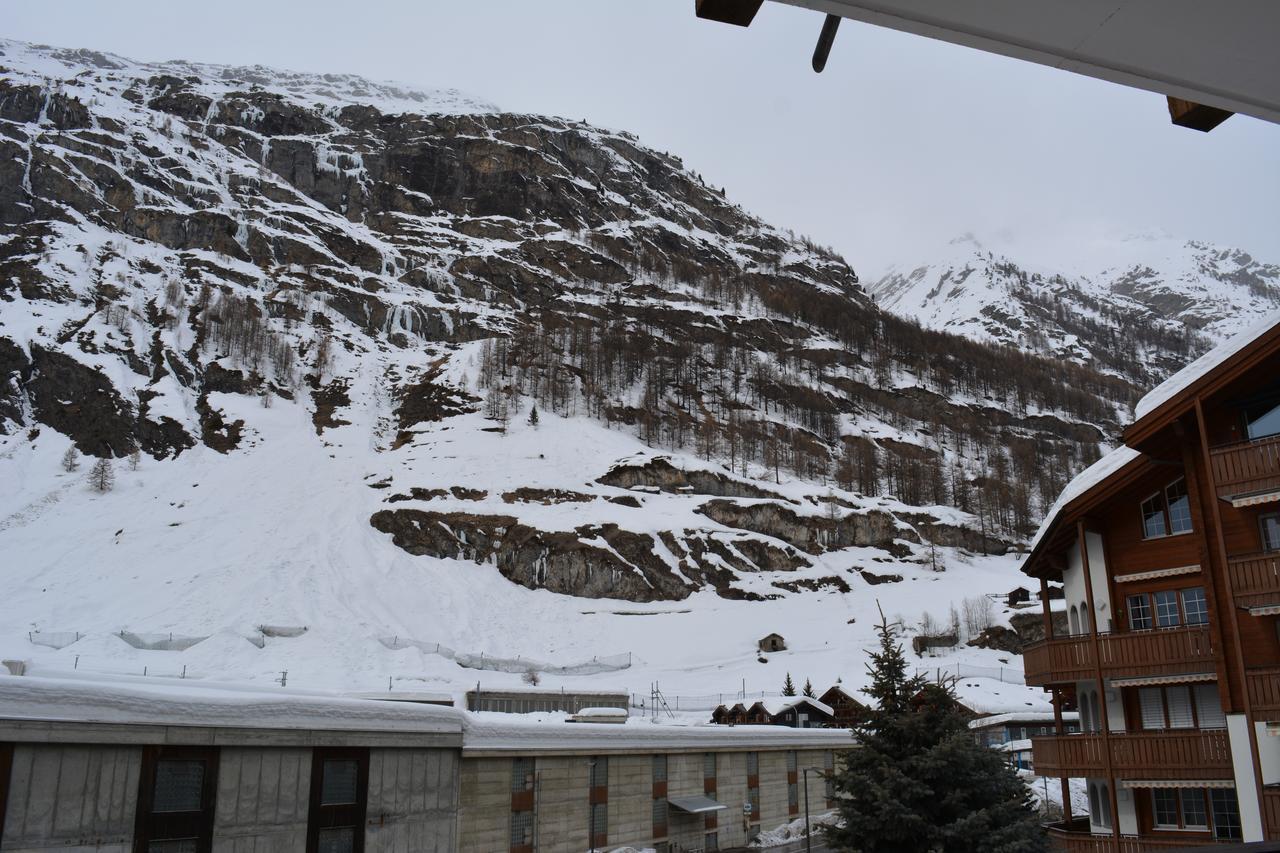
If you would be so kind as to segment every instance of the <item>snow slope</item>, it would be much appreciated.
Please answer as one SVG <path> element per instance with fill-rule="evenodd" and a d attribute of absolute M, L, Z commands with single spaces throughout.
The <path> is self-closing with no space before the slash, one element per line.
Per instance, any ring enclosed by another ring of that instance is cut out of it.
<path fill-rule="evenodd" d="M 61 473 L 58 462 L 69 442 L 48 431 L 22 449 L 13 438 L 1 445 L 0 554 L 13 570 L 0 609 L 0 657 L 26 660 L 36 676 L 76 669 L 87 672 L 271 683 L 287 670 L 287 686 L 353 692 L 435 689 L 457 693 L 476 684 L 518 686 L 521 675 L 471 669 L 417 647 L 392 650 L 382 640 L 399 636 L 497 657 L 528 657 L 561 665 L 630 652 L 630 668 L 592 676 L 544 676 L 544 687 L 624 689 L 644 697 L 655 680 L 669 696 L 696 696 L 713 707 L 713 694 L 779 689 L 787 671 L 824 688 L 837 678 L 858 686 L 879 608 L 913 624 L 927 608 L 944 617 L 946 604 L 980 592 L 1003 592 L 1017 583 L 1016 557 L 983 557 L 945 548 L 941 560 L 948 570 L 935 574 L 926 563 L 892 559 L 877 549 L 847 549 L 821 556 L 812 569 L 746 578 L 743 587 L 769 593 L 772 579 L 837 575 L 849 580 L 850 593 L 824 592 L 760 602 L 727 600 L 706 589 L 682 601 L 646 604 L 576 598 L 512 585 L 491 565 L 408 555 L 364 522 L 387 494 L 367 485 L 391 474 L 396 485 L 434 482 L 500 488 L 507 484 L 583 489 L 600 473 L 599 462 L 647 452 L 635 439 L 587 421 L 545 415 L 537 429 L 520 422 L 506 436 L 467 429 L 471 414 L 427 431 L 420 442 L 385 455 L 370 449 L 365 422 L 315 436 L 304 408 L 279 399 L 270 409 L 222 400 L 255 437 L 255 446 L 227 457 L 199 446 L 170 461 L 143 460 L 137 472 L 120 465 L 115 489 L 102 495 L 91 490 L 80 472 Z M 643 506 L 628 523 L 644 530 L 699 526 L 735 535 L 694 512 L 698 496 L 639 493 Z M 616 515 L 616 505 L 598 499 L 589 505 L 519 506 L 520 518 L 554 530 Z M 921 664 L 930 670 L 955 666 L 1009 667 L 1016 679 L 1017 658 L 987 650 L 964 649 Z M 118 634 L 209 638 L 180 651 L 138 650 Z M 754 641 L 771 630 L 786 635 L 790 649 L 758 662 Z M 871 586 L 853 569 L 863 566 L 903 574 L 904 582 Z M 266 637 L 262 649 L 253 643 L 262 625 L 306 627 L 301 637 Z M 41 645 L 41 634 L 52 639 L 82 637 L 58 650 Z M 1038 699 L 1038 691 L 992 681 L 992 691 L 1023 691 Z M 490 508 L 514 511 L 494 495 Z"/>
<path fill-rule="evenodd" d="M 873 443 L 883 462 L 934 456 L 949 479 L 974 478 L 996 449 L 1018 439 L 1052 453 L 1054 471 L 1088 456 L 1119 408 L 1112 396 L 1046 403 L 962 369 L 931 379 L 914 351 L 893 351 L 849 264 L 733 206 L 669 156 L 584 124 L 494 113 L 476 100 L 338 77 L 131 60 L 6 42 L 0 48 L 0 436 L 0 657 L 25 661 L 30 672 L 200 679 L 359 693 L 393 690 L 458 693 L 473 685 L 519 686 L 526 661 L 551 688 L 621 688 L 645 698 L 657 682 L 675 711 L 702 717 L 724 698 L 777 690 L 787 672 L 822 689 L 837 678 L 858 687 L 880 608 L 909 634 L 928 610 L 937 621 L 960 599 L 1019 586 L 1016 557 L 977 554 L 996 542 L 969 511 L 883 496 L 911 478 L 861 493 L 835 487 L 828 473 L 850 439 Z M 1023 706 L 1039 693 L 983 676 L 1018 680 L 1016 657 L 964 646 L 921 667 L 949 669 Z M 519 332 L 527 349 L 569 350 L 606 339 L 590 369 L 625 363 L 612 387 L 570 360 L 540 374 L 522 349 L 497 366 L 487 353 Z M 598 481 L 618 465 L 637 467 L 658 455 L 713 485 L 623 488 Z M 641 437 L 644 417 L 658 413 L 688 435 L 731 424 L 723 445 Z M 449 554 L 380 531 L 370 517 L 394 510 L 406 521 L 397 533 L 440 533 Z M 500 557 L 475 544 L 476 519 L 504 534 L 531 531 Z M 96 455 L 115 466 L 114 489 L 95 493 L 85 479 Z M 786 635 L 790 650 L 760 657 L 754 642 L 770 630 Z M 951 439 L 935 421 L 954 414 L 973 434 Z M 573 595 L 548 590 L 550 556 L 564 557 L 556 577 Z M 656 371 L 683 372 L 655 399 Z M 73 443 L 86 457 L 69 473 L 61 461 Z M 1100 411 L 1099 424 L 1080 421 L 1081 400 Z M 752 428 L 753 456 L 733 444 Z"/>

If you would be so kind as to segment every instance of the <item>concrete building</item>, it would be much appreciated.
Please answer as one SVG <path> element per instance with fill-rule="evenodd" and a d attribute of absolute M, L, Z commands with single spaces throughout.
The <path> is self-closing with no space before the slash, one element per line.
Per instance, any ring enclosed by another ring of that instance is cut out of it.
<path fill-rule="evenodd" d="M 592 848 L 611 849 L 626 845 L 664 850 L 710 850 L 745 844 L 755 832 L 777 826 L 803 813 L 804 771 L 809 770 L 809 811 L 816 815 L 828 810 L 828 792 L 821 774 L 834 767 L 836 753 L 852 743 L 848 732 L 829 730 L 795 730 L 779 727 L 678 727 L 641 723 L 624 727 L 576 725 L 553 728 L 540 723 L 489 719 L 470 723 L 464 743 L 459 824 L 465 851 L 582 851 Z"/>
<path fill-rule="evenodd" d="M 803 812 L 804 771 L 809 770 L 809 810 L 816 815 L 828 810 L 827 789 L 820 774 L 834 768 L 838 752 L 851 746 L 848 732 L 759 727 L 734 729 L 706 726 L 577 723 L 462 711 L 423 703 L 377 701 L 292 692 L 126 678 L 110 683 L 0 675 L 0 849 L 22 853 L 52 851 L 116 853 L 244 853 L 522 851 L 573 851 L 629 845 L 675 850 L 704 850 L 744 843 L 756 830 L 772 828 Z"/>

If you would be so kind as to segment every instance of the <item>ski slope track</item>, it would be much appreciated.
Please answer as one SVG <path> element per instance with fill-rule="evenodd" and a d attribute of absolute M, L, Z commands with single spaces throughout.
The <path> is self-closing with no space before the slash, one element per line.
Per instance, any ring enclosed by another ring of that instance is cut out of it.
<path fill-rule="evenodd" d="M 744 211 L 669 154 L 651 150 L 631 135 L 552 117 L 508 114 L 456 90 L 424 91 L 352 77 L 161 62 L 0 41 L 0 653 L 38 675 L 222 681 L 350 693 L 516 688 L 530 669 L 551 689 L 622 689 L 647 699 L 654 682 L 692 720 L 739 692 L 777 691 L 785 677 L 858 688 L 881 609 L 908 637 L 927 614 L 944 625 L 953 604 L 1020 586 L 1017 550 L 1063 483 L 1109 447 L 1144 385 L 1084 365 L 1055 391 L 1056 363 L 903 323 L 875 307 L 844 258 Z M 961 644 L 919 665 L 963 675 L 967 700 L 1044 710 L 1043 696 L 1021 685 L 1017 654 Z M 113 466 L 113 488 L 97 492 L 86 475 L 103 458 Z M 759 655 L 755 642 L 770 631 L 785 635 L 788 651 Z M 997 601 L 989 621 L 1000 626 L 1012 615 Z"/>

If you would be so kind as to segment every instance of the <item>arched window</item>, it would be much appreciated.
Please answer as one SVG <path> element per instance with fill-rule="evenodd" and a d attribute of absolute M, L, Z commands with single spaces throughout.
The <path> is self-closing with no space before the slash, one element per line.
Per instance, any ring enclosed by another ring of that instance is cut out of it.
<path fill-rule="evenodd" d="M 1101 818 L 1101 811 L 1099 805 L 1098 789 L 1096 784 L 1091 783 L 1088 787 L 1088 791 L 1090 807 L 1091 821 L 1096 825 L 1100 824 Z"/>
<path fill-rule="evenodd" d="M 1080 611 L 1080 616 L 1081 632 L 1087 634 L 1090 632 L 1090 615 L 1087 605 L 1082 605 Z"/>
<path fill-rule="evenodd" d="M 1102 731 L 1103 721 L 1101 714 L 1100 703 L 1097 691 L 1095 690 L 1090 693 L 1089 699 L 1091 706 L 1092 731 Z"/>
<path fill-rule="evenodd" d="M 1073 636 L 1080 633 L 1079 626 L 1079 618 L 1077 606 L 1072 605 L 1069 612 L 1070 631 Z"/>
<path fill-rule="evenodd" d="M 1109 788 L 1106 783 L 1099 783 L 1099 795 L 1102 817 L 1100 825 L 1108 827 L 1112 826 L 1112 819 L 1110 803 Z"/>

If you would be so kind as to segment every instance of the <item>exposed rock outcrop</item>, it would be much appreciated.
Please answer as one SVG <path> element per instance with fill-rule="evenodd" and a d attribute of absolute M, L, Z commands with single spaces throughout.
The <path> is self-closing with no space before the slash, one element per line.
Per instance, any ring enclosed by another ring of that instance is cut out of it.
<path fill-rule="evenodd" d="M 687 493 L 736 498 L 769 498 L 783 500 L 781 496 L 751 483 L 736 479 L 716 471 L 701 469 L 686 470 L 675 467 L 667 457 L 655 457 L 641 465 L 631 464 L 616 465 L 596 481 L 602 484 L 626 488 L 638 486 L 652 487 L 669 493 Z"/>
<path fill-rule="evenodd" d="M 892 514 L 879 510 L 851 513 L 835 518 L 800 514 L 778 503 L 737 504 L 727 500 L 712 500 L 699 507 L 699 512 L 724 525 L 777 538 L 811 554 L 816 554 L 853 546 L 881 548 L 896 556 L 907 556 L 911 551 L 899 540 L 918 541 L 916 534 L 909 528 L 901 527 Z"/>

